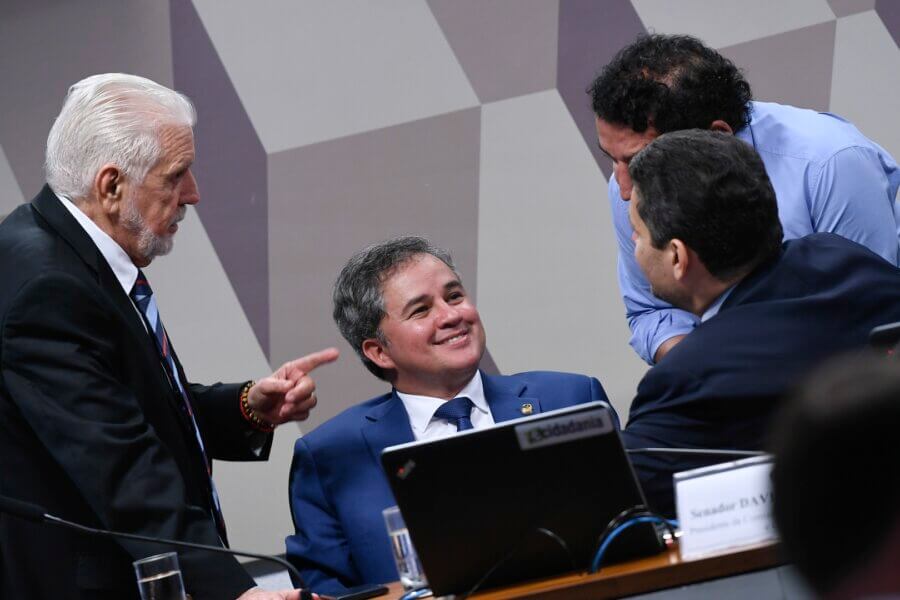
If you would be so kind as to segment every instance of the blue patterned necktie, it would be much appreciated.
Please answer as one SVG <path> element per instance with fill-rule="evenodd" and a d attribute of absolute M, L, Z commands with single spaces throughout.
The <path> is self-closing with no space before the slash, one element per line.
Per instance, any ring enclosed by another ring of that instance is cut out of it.
<path fill-rule="evenodd" d="M 204 444 L 192 410 L 190 400 L 180 379 L 173 355 L 165 329 L 161 321 L 153 293 L 148 281 L 140 269 L 130 295 L 144 317 L 145 322 L 152 337 L 164 368 L 171 384 L 182 400 L 181 407 L 189 419 L 207 471 L 214 518 L 222 542 L 227 546 L 227 538 L 224 520 L 216 488 L 211 476 L 211 469 L 212 465 L 206 453 Z"/>
<path fill-rule="evenodd" d="M 434 417 L 445 420 L 456 425 L 458 431 L 463 431 L 473 429 L 473 425 L 470 418 L 473 402 L 467 397 L 458 397 L 444 403 L 434 414 Z"/>

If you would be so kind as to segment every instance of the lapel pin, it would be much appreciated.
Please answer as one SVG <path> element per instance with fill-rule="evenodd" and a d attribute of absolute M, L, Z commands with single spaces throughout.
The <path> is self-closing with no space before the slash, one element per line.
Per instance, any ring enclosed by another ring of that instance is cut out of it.
<path fill-rule="evenodd" d="M 520 411 L 524 415 L 530 415 L 534 412 L 533 405 L 530 403 L 524 403 L 521 407 Z"/>

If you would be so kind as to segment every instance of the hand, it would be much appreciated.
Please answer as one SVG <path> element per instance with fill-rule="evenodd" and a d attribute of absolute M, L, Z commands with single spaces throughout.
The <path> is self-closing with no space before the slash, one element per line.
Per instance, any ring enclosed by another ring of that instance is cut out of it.
<path fill-rule="evenodd" d="M 654 358 L 654 362 L 657 363 L 677 345 L 681 341 L 686 337 L 686 333 L 685 334 L 677 335 L 664 341 L 658 348 Z"/>
<path fill-rule="evenodd" d="M 236 600 L 304 600 L 302 596 L 303 591 L 298 589 L 294 590 L 267 591 L 257 587 L 246 591 Z M 314 600 L 319 600 L 318 594 L 310 594 Z"/>
<path fill-rule="evenodd" d="M 279 425 L 288 421 L 305 420 L 309 415 L 310 410 L 316 405 L 315 384 L 309 373 L 319 366 L 336 361 L 340 352 L 335 348 L 328 348 L 285 363 L 273 374 L 257 382 L 249 391 L 247 399 L 249 405 L 259 418 L 274 425 Z"/>

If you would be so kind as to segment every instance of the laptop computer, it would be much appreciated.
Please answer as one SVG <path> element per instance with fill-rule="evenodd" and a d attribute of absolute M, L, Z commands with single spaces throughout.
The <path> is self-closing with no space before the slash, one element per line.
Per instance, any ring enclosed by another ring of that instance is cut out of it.
<path fill-rule="evenodd" d="M 384 449 L 381 462 L 435 596 L 469 592 L 477 584 L 479 590 L 588 568 L 599 538 L 610 520 L 629 507 L 646 503 L 606 403 L 594 402 L 496 424 L 491 428 L 466 431 L 445 439 L 410 443 Z M 658 553 L 664 548 L 652 524 L 642 524 L 625 530 L 610 547 L 605 563 Z"/>

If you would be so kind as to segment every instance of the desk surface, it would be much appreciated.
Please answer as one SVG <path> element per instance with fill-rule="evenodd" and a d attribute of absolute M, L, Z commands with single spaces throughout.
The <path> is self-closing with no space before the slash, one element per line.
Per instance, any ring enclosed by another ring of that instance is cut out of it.
<path fill-rule="evenodd" d="M 776 544 L 768 544 L 692 560 L 681 560 L 677 545 L 658 555 L 625 563 L 611 565 L 592 575 L 582 574 L 570 574 L 488 591 L 475 595 L 479 600 L 538 599 L 564 598 L 574 600 L 616 598 L 650 592 L 673 587 L 775 567 L 783 563 Z M 398 598 L 403 594 L 399 582 L 390 585 L 390 598 Z"/>

